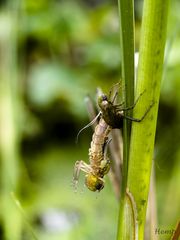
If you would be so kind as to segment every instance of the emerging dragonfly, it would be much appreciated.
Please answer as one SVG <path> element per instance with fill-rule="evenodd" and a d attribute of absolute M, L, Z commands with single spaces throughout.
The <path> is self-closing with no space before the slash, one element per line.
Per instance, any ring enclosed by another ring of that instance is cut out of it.
<path fill-rule="evenodd" d="M 79 176 L 81 170 L 86 173 L 85 180 L 85 184 L 88 188 L 89 190 L 94 191 L 101 191 L 104 187 L 104 182 L 105 182 L 103 178 L 109 171 L 110 167 L 110 161 L 107 157 L 107 145 L 109 141 L 108 139 L 108 135 L 111 131 L 111 127 L 105 122 L 103 118 L 101 118 L 98 124 L 95 128 L 94 135 L 93 133 L 91 144 L 89 151 L 89 158 L 90 164 L 88 164 L 81 160 L 82 161 L 76 161 L 74 171 L 74 181 L 75 185 L 77 184 Z"/>
<path fill-rule="evenodd" d="M 93 134 L 91 143 L 89 151 L 89 165 L 83 161 L 76 161 L 74 169 L 74 174 L 73 181 L 76 188 L 78 182 L 80 171 L 86 172 L 85 180 L 85 184 L 89 190 L 94 191 L 101 191 L 104 187 L 105 179 L 104 181 L 104 176 L 109 172 L 110 168 L 110 161 L 107 156 L 107 146 L 110 141 L 108 138 L 108 136 L 112 128 L 122 128 L 123 124 L 123 119 L 126 118 L 132 121 L 141 122 L 144 118 L 148 112 L 150 108 L 147 109 L 147 110 L 141 119 L 138 119 L 127 116 L 124 115 L 124 112 L 134 108 L 139 99 L 140 95 L 133 105 L 127 108 L 123 108 L 123 103 L 117 105 L 114 103 L 117 96 L 117 92 L 114 96 L 112 102 L 105 94 L 101 94 L 98 99 L 98 104 L 101 110 L 95 119 L 96 120 L 98 116 L 101 116 L 98 124 L 95 128 L 94 134 Z M 86 127 L 90 125 L 89 123 Z"/>

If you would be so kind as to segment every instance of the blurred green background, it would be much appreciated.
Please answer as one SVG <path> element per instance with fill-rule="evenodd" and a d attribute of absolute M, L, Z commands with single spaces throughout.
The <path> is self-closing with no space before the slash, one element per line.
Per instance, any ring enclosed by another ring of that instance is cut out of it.
<path fill-rule="evenodd" d="M 14 0 L 0 1 L 0 128 L 0 166 L 1 170 L 0 193 L 0 240 L 28 240 L 33 239 L 46 240 L 72 240 L 116 239 L 118 212 L 118 202 L 113 191 L 110 181 L 106 177 L 106 185 L 101 193 L 93 193 L 86 189 L 83 184 L 84 178 L 82 173 L 77 194 L 72 188 L 72 177 L 75 160 L 83 160 L 88 161 L 88 150 L 91 139 L 92 130 L 88 129 L 81 134 L 78 145 L 74 144 L 77 133 L 89 121 L 84 99 L 87 94 L 91 96 L 95 103 L 96 88 L 100 87 L 107 93 L 111 86 L 119 81 L 121 74 L 121 67 L 117 0 L 78 0 L 74 1 L 52 0 L 26 0 L 22 1 Z M 171 1 L 169 16 L 167 42 L 156 138 L 154 161 L 156 180 L 156 194 L 158 221 L 157 228 L 166 229 L 174 229 L 180 215 L 180 193 L 179 189 L 180 179 L 180 93 L 180 1 Z M 138 52 L 143 0 L 135 0 L 135 6 L 136 34 L 135 45 Z M 159 235 L 159 239 L 169 239 L 170 235 Z"/>

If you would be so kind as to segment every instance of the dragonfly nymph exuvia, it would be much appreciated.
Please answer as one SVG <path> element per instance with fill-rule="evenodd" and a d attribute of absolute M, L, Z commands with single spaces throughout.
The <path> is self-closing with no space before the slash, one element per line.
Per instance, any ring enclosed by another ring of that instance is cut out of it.
<path fill-rule="evenodd" d="M 109 134 L 113 128 L 117 128 L 122 129 L 123 125 L 123 119 L 125 118 L 137 122 L 141 122 L 144 118 L 152 106 L 149 107 L 141 119 L 134 118 L 123 114 L 124 112 L 134 108 L 139 99 L 142 94 L 139 96 L 132 106 L 124 108 L 123 103 L 119 104 L 115 104 L 115 101 L 117 94 L 116 92 L 111 102 L 110 97 L 102 93 L 98 98 L 98 103 L 100 110 L 100 118 L 99 122 L 95 128 L 89 150 L 89 164 L 88 164 L 82 160 L 76 161 L 74 169 L 74 173 L 73 182 L 76 189 L 79 177 L 81 171 L 86 172 L 85 179 L 85 184 L 89 190 L 94 191 L 101 191 L 104 187 L 105 182 L 104 177 L 110 170 L 110 161 L 107 154 L 107 148 L 110 141 L 108 137 Z"/>

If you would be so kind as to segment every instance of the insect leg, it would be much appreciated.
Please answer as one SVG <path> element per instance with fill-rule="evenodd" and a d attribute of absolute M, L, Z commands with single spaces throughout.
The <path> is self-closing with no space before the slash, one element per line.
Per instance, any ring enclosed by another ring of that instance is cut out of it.
<path fill-rule="evenodd" d="M 114 105 L 117 109 L 122 106 L 123 106 L 125 102 L 124 101 L 119 104 Z"/>
<path fill-rule="evenodd" d="M 108 173 L 110 169 L 110 161 L 107 155 L 108 146 L 112 139 L 106 139 L 108 140 L 104 143 L 103 148 L 103 160 L 101 160 L 100 166 L 99 173 L 102 177 Z"/>
<path fill-rule="evenodd" d="M 123 118 L 136 122 L 141 122 L 144 118 L 146 116 L 147 112 L 146 112 L 141 119 L 133 118 L 134 117 L 124 116 L 123 114 Z"/>
<path fill-rule="evenodd" d="M 109 143 L 112 141 L 112 138 L 108 139 L 107 138 L 107 142 L 106 140 L 103 146 L 103 151 L 105 157 L 107 155 L 107 151 Z"/>
<path fill-rule="evenodd" d="M 121 113 L 118 114 L 120 115 L 124 118 L 128 119 L 135 122 L 140 122 L 145 118 L 147 114 L 150 110 L 154 104 L 154 101 L 148 108 L 144 114 L 140 119 L 131 117 L 130 116 L 126 116 Z"/>
<path fill-rule="evenodd" d="M 116 91 L 116 94 L 115 92 L 114 96 L 112 100 L 113 105 L 115 101 L 117 96 L 118 96 L 118 91 Z"/>
<path fill-rule="evenodd" d="M 86 173 L 90 172 L 91 170 L 91 169 L 90 165 L 86 164 L 85 162 L 81 160 L 82 161 L 76 161 L 74 168 L 74 171 L 73 178 L 76 182 L 79 178 L 80 170 Z"/>
<path fill-rule="evenodd" d="M 135 101 L 133 105 L 130 106 L 125 108 L 121 108 L 118 110 L 125 111 L 130 110 L 134 108 L 138 102 L 140 97 L 144 94 L 145 90 L 138 96 L 138 97 Z M 118 105 L 117 106 L 116 104 L 117 108 L 123 105 L 122 103 Z"/>
<path fill-rule="evenodd" d="M 111 87 L 111 88 L 109 92 L 108 100 L 109 99 L 111 99 L 111 95 L 113 90 L 117 85 L 118 87 L 118 89 L 115 94 L 112 101 L 113 104 L 118 94 L 119 89 L 120 85 L 120 82 L 119 82 L 115 84 Z"/>
<path fill-rule="evenodd" d="M 80 161 L 76 161 L 74 168 L 73 181 L 74 188 L 77 189 L 77 185 L 80 173 L 80 171 L 82 171 L 86 173 L 88 173 L 92 171 L 91 166 L 87 164 L 83 161 L 82 160 Z"/>

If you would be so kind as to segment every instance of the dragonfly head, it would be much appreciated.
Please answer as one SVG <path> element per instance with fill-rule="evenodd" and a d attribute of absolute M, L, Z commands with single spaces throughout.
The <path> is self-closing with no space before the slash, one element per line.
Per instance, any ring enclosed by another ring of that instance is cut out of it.
<path fill-rule="evenodd" d="M 107 108 L 109 105 L 108 97 L 104 94 L 103 94 L 99 96 L 98 99 L 98 104 L 102 111 L 107 109 Z"/>
<path fill-rule="evenodd" d="M 85 184 L 89 190 L 94 191 L 94 192 L 97 191 L 101 191 L 104 187 L 104 181 L 98 177 L 90 173 L 91 174 L 87 174 L 85 180 Z"/>

